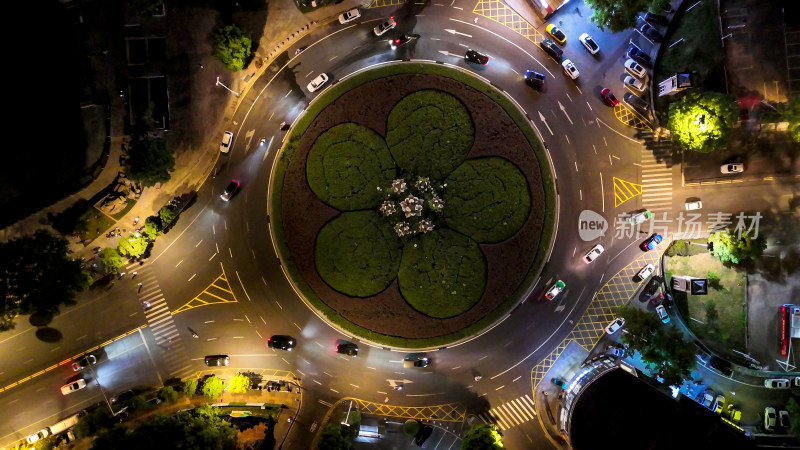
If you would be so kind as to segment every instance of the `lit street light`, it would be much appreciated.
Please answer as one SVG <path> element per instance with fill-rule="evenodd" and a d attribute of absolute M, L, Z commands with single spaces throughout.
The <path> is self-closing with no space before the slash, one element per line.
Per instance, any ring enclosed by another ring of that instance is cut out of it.
<path fill-rule="evenodd" d="M 240 94 L 227 87 L 226 85 L 221 82 L 220 81 L 220 77 L 218 76 L 216 81 L 216 85 L 219 86 L 221 85 L 223 87 L 238 97 Z"/>

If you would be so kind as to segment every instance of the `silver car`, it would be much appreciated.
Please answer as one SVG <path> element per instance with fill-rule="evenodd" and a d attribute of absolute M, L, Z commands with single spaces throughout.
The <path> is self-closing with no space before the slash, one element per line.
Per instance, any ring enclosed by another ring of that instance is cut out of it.
<path fill-rule="evenodd" d="M 339 15 L 338 19 L 341 24 L 345 24 L 354 20 L 358 19 L 361 15 L 361 14 L 358 8 L 354 8 Z"/>

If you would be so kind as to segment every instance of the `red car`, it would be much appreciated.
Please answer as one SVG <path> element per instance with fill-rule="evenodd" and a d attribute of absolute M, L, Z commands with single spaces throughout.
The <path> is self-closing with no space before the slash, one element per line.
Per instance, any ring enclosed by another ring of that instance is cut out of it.
<path fill-rule="evenodd" d="M 609 105 L 613 107 L 617 106 L 620 103 L 608 87 L 601 90 L 601 95 L 604 101 Z"/>

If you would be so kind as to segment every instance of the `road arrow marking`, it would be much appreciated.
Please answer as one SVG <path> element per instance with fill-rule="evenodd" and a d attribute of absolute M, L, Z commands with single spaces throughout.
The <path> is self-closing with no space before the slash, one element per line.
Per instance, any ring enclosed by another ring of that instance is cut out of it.
<path fill-rule="evenodd" d="M 552 137 L 553 133 L 546 121 L 546 120 L 543 114 L 539 111 L 538 110 L 540 120 L 544 123 L 551 135 Z"/>
<path fill-rule="evenodd" d="M 567 118 L 569 120 L 570 124 L 574 124 L 573 122 L 567 113 L 566 114 L 565 108 L 560 102 L 559 100 L 558 103 L 559 107 L 564 114 Z"/>
<path fill-rule="evenodd" d="M 465 56 L 457 54 L 453 54 L 447 51 L 440 50 L 439 53 L 444 54 L 442 55 L 457 57 L 462 58 Z"/>
<path fill-rule="evenodd" d="M 472 38 L 472 35 L 467 34 L 459 32 L 453 29 L 445 29 L 444 31 L 448 32 L 455 35 L 460 35 Z"/>
<path fill-rule="evenodd" d="M 565 309 L 565 305 L 564 304 L 558 305 L 554 312 L 560 312 L 564 310 Z"/>

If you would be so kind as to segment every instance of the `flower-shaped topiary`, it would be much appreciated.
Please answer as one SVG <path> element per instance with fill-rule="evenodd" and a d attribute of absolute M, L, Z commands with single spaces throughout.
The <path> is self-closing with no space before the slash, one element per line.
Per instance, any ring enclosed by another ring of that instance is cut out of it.
<path fill-rule="evenodd" d="M 352 297 L 369 297 L 384 291 L 396 278 L 401 295 L 413 308 L 432 317 L 445 318 L 464 313 L 480 299 L 485 288 L 488 266 L 479 244 L 501 242 L 511 237 L 523 226 L 530 213 L 530 191 L 526 178 L 514 164 L 501 157 L 467 158 L 474 142 L 474 126 L 468 111 L 458 99 L 444 92 L 425 90 L 408 95 L 395 105 L 389 115 L 385 140 L 374 131 L 358 124 L 346 123 L 332 127 L 318 137 L 309 152 L 306 167 L 307 182 L 317 198 L 341 212 L 320 229 L 315 244 L 315 262 L 319 276 L 334 289 Z"/>

